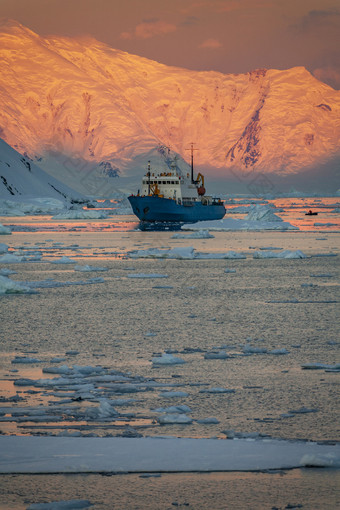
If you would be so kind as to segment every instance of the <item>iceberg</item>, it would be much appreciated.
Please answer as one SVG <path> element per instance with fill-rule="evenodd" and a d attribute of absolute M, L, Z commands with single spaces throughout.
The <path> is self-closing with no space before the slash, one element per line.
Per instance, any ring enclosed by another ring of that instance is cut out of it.
<path fill-rule="evenodd" d="M 7 227 L 6 227 L 0 223 L 0 235 L 10 235 L 12 233 L 10 229 Z"/>
<path fill-rule="evenodd" d="M 28 287 L 24 285 L 19 282 L 16 282 L 12 280 L 5 276 L 0 275 L 0 295 L 3 294 L 17 294 L 30 293 L 31 289 Z"/>

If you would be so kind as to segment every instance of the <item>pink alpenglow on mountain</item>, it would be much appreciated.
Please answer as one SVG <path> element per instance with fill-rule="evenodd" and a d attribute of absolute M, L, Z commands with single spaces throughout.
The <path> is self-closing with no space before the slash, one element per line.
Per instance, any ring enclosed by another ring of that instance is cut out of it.
<path fill-rule="evenodd" d="M 0 26 L 0 137 L 22 154 L 26 154 L 45 170 L 74 187 L 72 170 L 83 172 L 93 169 L 99 174 L 111 177 L 137 174 L 141 177 L 151 151 L 160 145 L 171 146 L 171 150 L 188 160 L 190 142 L 196 142 L 195 164 L 198 168 L 209 167 L 211 174 L 220 179 L 233 176 L 241 180 L 256 172 L 262 175 L 292 176 L 311 171 L 312 175 L 332 174 L 340 160 L 340 92 L 317 80 L 303 67 L 281 70 L 259 70 L 237 75 L 214 72 L 199 72 L 168 66 L 114 49 L 92 38 L 41 37 L 15 21 L 4 21 Z"/>

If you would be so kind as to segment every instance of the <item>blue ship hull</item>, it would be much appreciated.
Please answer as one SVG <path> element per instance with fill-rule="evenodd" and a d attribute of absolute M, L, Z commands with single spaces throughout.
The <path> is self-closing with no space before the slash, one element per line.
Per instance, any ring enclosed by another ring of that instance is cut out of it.
<path fill-rule="evenodd" d="M 134 213 L 141 221 L 158 222 L 193 222 L 209 220 L 215 220 L 223 218 L 225 214 L 225 208 L 222 202 L 209 205 L 203 205 L 200 201 L 194 202 L 189 205 L 179 204 L 174 200 L 153 195 L 149 196 L 138 196 L 130 195 L 128 199 L 132 207 Z"/>

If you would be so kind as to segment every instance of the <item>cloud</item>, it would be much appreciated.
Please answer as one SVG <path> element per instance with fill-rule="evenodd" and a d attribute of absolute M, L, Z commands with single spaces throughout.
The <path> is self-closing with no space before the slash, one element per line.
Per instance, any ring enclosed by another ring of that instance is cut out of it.
<path fill-rule="evenodd" d="M 199 45 L 200 48 L 216 49 L 221 47 L 222 45 L 218 40 L 214 39 L 208 39 Z"/>
<path fill-rule="evenodd" d="M 176 31 L 177 27 L 173 24 L 167 23 L 160 20 L 153 19 L 144 21 L 135 27 L 134 31 L 130 32 L 124 32 L 119 36 L 123 39 L 148 39 L 160 35 L 162 35 Z"/>
<path fill-rule="evenodd" d="M 313 10 L 309 11 L 306 15 L 301 18 L 299 23 L 293 27 L 304 32 L 308 32 L 319 28 L 326 27 L 335 26 L 339 24 L 340 18 L 340 10 L 336 9 L 332 9 L 328 10 Z"/>
<path fill-rule="evenodd" d="M 340 90 L 340 69 L 338 69 L 331 67 L 326 67 L 322 68 L 314 69 L 313 73 L 316 78 L 323 82 L 328 84 L 337 90 Z"/>

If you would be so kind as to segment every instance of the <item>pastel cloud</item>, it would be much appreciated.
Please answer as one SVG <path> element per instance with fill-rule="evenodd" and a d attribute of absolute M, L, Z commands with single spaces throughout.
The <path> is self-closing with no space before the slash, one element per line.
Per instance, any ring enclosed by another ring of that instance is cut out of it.
<path fill-rule="evenodd" d="M 200 48 L 216 49 L 221 47 L 223 45 L 216 39 L 208 39 L 199 45 Z"/>
<path fill-rule="evenodd" d="M 133 32 L 125 32 L 121 33 L 121 39 L 148 39 L 160 35 L 162 35 L 176 31 L 177 27 L 173 24 L 167 23 L 163 21 L 159 20 L 152 20 L 148 21 L 144 21 L 136 26 Z"/>

